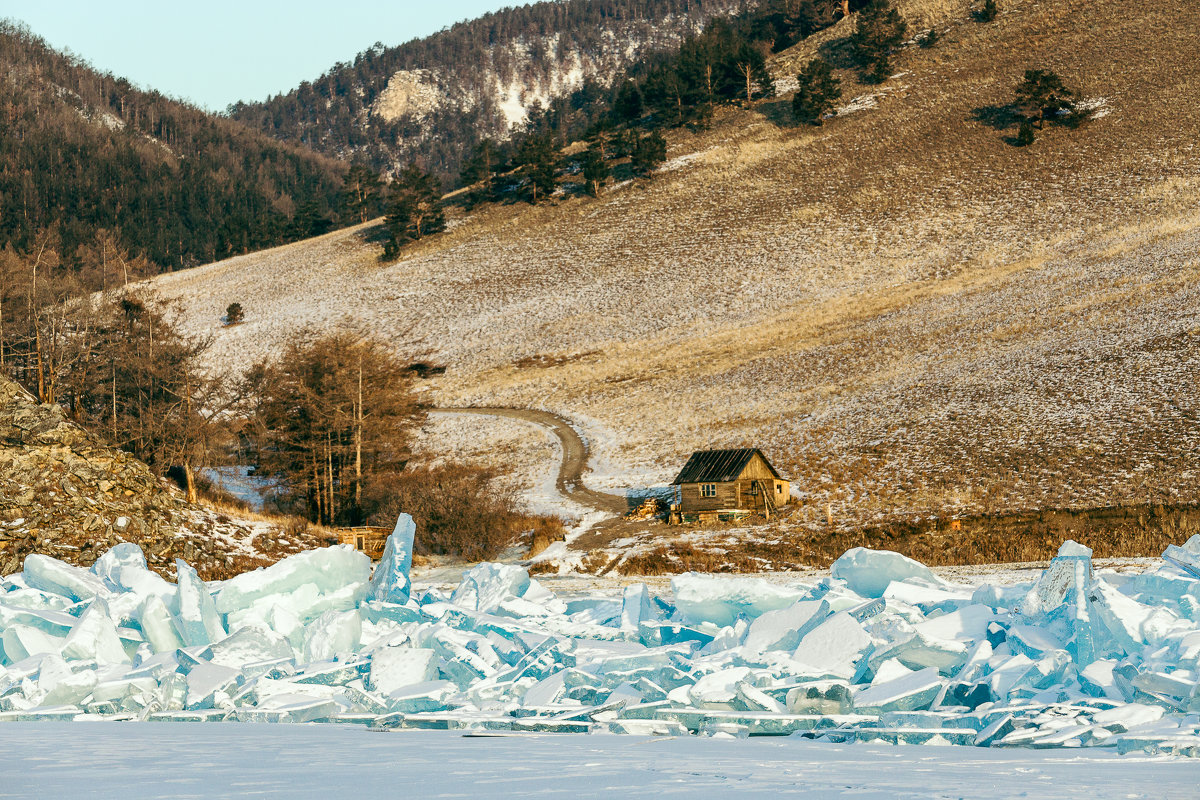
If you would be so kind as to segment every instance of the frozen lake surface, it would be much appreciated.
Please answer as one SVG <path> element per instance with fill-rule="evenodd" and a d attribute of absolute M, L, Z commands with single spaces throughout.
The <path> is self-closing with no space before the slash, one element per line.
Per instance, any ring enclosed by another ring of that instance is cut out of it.
<path fill-rule="evenodd" d="M 801 795 L 810 798 L 985 798 L 993 800 L 1008 798 L 1196 798 L 1200 767 L 1195 760 L 1135 754 L 1120 756 L 1110 750 L 1046 750 L 832 744 L 793 738 L 659 738 L 594 734 L 523 734 L 483 735 L 436 731 L 373 731 L 352 726 L 312 725 L 33 722 L 0 724 L 0 798 L 264 798 L 419 797 L 423 798 L 754 797 Z"/>

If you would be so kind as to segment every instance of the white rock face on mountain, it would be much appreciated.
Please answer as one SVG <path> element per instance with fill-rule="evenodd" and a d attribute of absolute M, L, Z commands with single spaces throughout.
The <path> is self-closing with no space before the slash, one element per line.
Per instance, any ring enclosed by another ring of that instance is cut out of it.
<path fill-rule="evenodd" d="M 430 70 L 399 70 L 392 75 L 387 86 L 379 95 L 372 106 L 371 113 L 389 122 L 408 116 L 418 119 L 423 119 L 445 99 Z"/>

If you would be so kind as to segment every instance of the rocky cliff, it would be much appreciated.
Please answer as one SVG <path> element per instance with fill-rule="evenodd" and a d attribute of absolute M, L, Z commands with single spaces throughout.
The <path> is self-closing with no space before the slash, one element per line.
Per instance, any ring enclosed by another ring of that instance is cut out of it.
<path fill-rule="evenodd" d="M 143 548 L 151 568 L 173 577 L 176 556 L 191 562 L 207 579 L 222 578 L 251 567 L 271 563 L 279 552 L 294 551 L 310 543 L 297 541 L 269 523 L 238 521 L 185 501 L 179 492 L 161 482 L 146 465 L 126 452 L 106 446 L 96 437 L 68 420 L 59 406 L 41 405 L 19 385 L 0 377 L 0 574 L 19 571 L 26 555 L 40 552 L 79 565 L 88 565 L 117 542 L 135 542 Z"/>

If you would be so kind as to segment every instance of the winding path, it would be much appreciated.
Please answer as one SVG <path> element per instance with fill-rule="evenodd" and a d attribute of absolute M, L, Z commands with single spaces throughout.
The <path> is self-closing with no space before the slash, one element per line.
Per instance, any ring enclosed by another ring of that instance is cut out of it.
<path fill-rule="evenodd" d="M 430 409 L 430 413 L 463 414 L 508 417 L 536 424 L 553 432 L 561 443 L 563 455 L 556 483 L 559 492 L 579 504 L 605 512 L 623 514 L 628 510 L 628 500 L 623 496 L 587 489 L 580 478 L 586 468 L 590 452 L 586 444 L 565 418 L 549 412 L 530 409 L 487 407 L 467 407 Z"/>

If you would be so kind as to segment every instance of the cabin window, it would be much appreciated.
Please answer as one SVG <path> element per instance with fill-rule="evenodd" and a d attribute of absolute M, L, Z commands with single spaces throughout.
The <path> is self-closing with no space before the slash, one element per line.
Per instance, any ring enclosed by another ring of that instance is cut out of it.
<path fill-rule="evenodd" d="M 782 485 L 780 484 L 776 484 L 776 493 L 778 494 L 782 494 Z"/>
<path fill-rule="evenodd" d="M 356 549 L 360 551 L 364 550 L 365 541 L 363 536 L 359 535 L 360 536 L 356 536 L 355 545 Z"/>
<path fill-rule="evenodd" d="M 700 488 L 702 497 L 707 498 L 711 498 L 716 497 L 716 484 L 701 484 Z"/>

